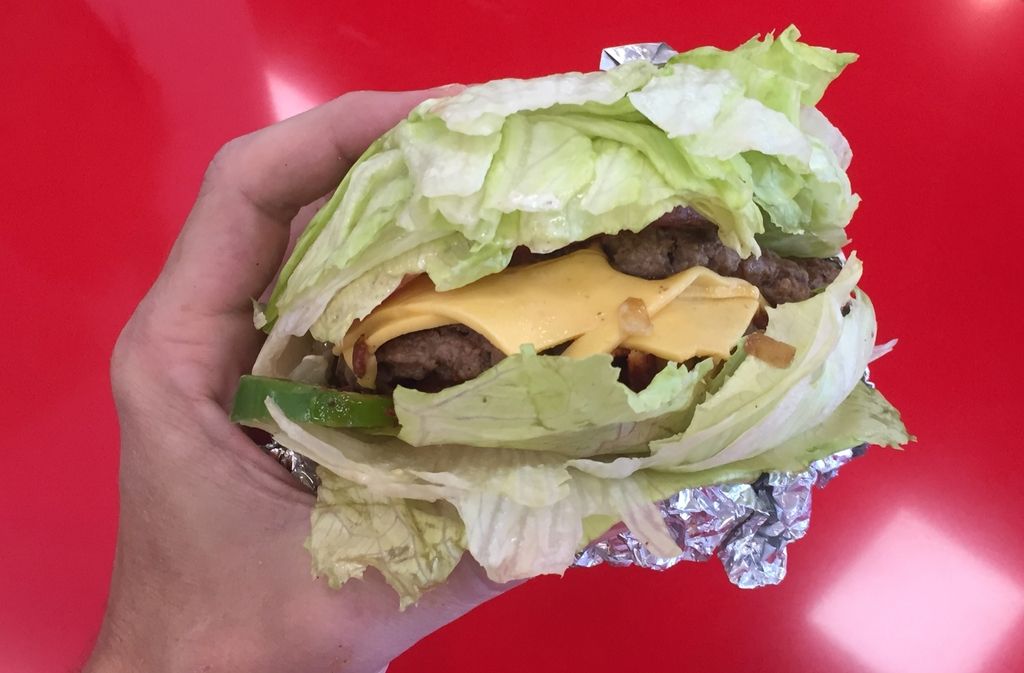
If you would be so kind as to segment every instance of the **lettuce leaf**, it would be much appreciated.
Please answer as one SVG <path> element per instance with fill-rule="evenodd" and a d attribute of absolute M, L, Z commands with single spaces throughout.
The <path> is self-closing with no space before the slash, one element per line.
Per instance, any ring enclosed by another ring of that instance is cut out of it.
<path fill-rule="evenodd" d="M 401 428 L 399 438 L 413 446 L 452 444 L 551 451 L 581 457 L 646 450 L 649 441 L 670 436 L 684 429 L 704 387 L 703 380 L 714 364 L 707 358 L 690 371 L 672 362 L 658 374 L 647 388 L 637 394 L 620 382 L 610 355 L 597 355 L 582 359 L 539 355 L 526 346 L 520 354 L 506 358 L 474 379 L 432 394 L 401 388 L 394 393 L 395 409 Z"/>
<path fill-rule="evenodd" d="M 789 26 L 776 38 L 770 33 L 762 39 L 754 38 L 733 50 L 726 51 L 713 47 L 701 47 L 674 56 L 668 63 L 685 63 L 707 69 L 727 70 L 741 81 L 752 96 L 795 121 L 801 105 L 814 106 L 819 102 L 828 86 L 857 56 L 851 53 L 841 53 L 831 49 L 809 45 L 799 42 L 800 32 L 795 26 Z"/>
<path fill-rule="evenodd" d="M 495 581 L 508 581 L 548 573 L 560 573 L 573 561 L 576 550 L 604 532 L 611 524 L 623 520 L 664 557 L 674 553 L 647 506 L 682 489 L 711 483 L 750 482 L 768 470 L 799 471 L 818 458 L 861 443 L 897 446 L 910 441 L 896 412 L 877 391 L 861 383 L 825 421 L 768 452 L 734 463 L 692 474 L 644 470 L 624 479 L 602 479 L 574 471 L 562 472 L 552 464 L 526 464 L 506 472 L 504 487 L 484 486 L 451 498 L 455 508 L 420 500 L 374 496 L 371 489 L 340 478 L 325 470 L 320 471 L 323 481 L 312 517 L 312 531 L 306 545 L 313 554 L 313 573 L 324 576 L 336 587 L 371 566 L 379 569 L 398 594 L 403 607 L 415 601 L 425 588 L 443 581 L 465 547 Z M 562 495 L 548 506 L 519 496 L 527 491 L 526 484 L 539 482 Z M 477 460 L 483 464 L 502 464 L 502 459 L 481 451 Z"/>
<path fill-rule="evenodd" d="M 272 327 L 272 348 L 312 330 L 316 339 L 338 342 L 351 324 L 386 298 L 405 274 L 427 273 L 441 291 L 458 287 L 505 268 L 518 245 L 543 253 L 598 234 L 638 230 L 675 206 L 690 205 L 717 224 L 723 242 L 744 256 L 759 254 L 762 246 L 790 254 L 834 255 L 846 240 L 844 229 L 857 205 L 845 173 L 849 150 L 839 131 L 813 108 L 827 86 L 854 57 L 799 42 L 799 32 L 791 27 L 778 36 L 754 39 L 729 52 L 708 47 L 681 53 L 661 68 L 635 61 L 606 72 L 561 74 L 527 80 L 505 79 L 470 87 L 452 98 L 423 101 L 406 119 L 380 139 L 356 165 L 298 243 L 259 322 Z"/>
<path fill-rule="evenodd" d="M 411 444 L 401 439 L 293 423 L 268 401 L 278 441 L 313 459 L 338 479 L 320 490 L 324 507 L 314 513 L 314 531 L 338 512 L 355 523 L 309 538 L 317 572 L 341 583 L 363 566 L 388 567 L 402 600 L 414 600 L 424 585 L 437 582 L 441 572 L 414 575 L 399 569 L 390 545 L 416 556 L 415 568 L 438 568 L 462 544 L 497 582 L 562 571 L 572 563 L 575 551 L 610 522 L 623 520 L 657 553 L 670 555 L 672 542 L 650 504 L 680 489 L 712 483 L 753 480 L 765 470 L 801 470 L 812 461 L 841 449 L 867 442 L 895 446 L 910 440 L 896 410 L 876 391 L 859 381 L 874 348 L 875 322 L 869 299 L 854 288 L 862 267 L 853 255 L 839 278 L 822 293 L 806 301 L 781 306 L 770 313 L 768 335 L 796 346 L 797 356 L 789 367 L 778 370 L 738 349 L 706 387 L 706 364 L 689 371 L 670 367 L 643 393 L 632 393 L 615 381 L 605 356 L 574 360 L 526 351 L 499 364 L 477 380 L 433 394 L 399 390 L 395 401 Z M 453 526 L 445 536 L 421 536 L 408 520 L 422 514 L 411 501 L 436 504 L 429 515 L 461 520 L 465 537 L 458 537 Z M 397 528 L 388 524 L 388 545 L 368 551 L 357 535 L 370 534 L 399 514 L 403 518 Z M 601 437 L 610 428 L 615 438 L 604 453 L 594 453 L 581 438 Z M 656 440 L 644 442 L 629 433 L 647 424 L 658 428 Z"/>
<path fill-rule="evenodd" d="M 444 581 L 460 560 L 465 549 L 465 531 L 457 514 L 450 504 L 376 496 L 368 489 L 360 487 L 321 468 L 321 485 L 312 515 L 311 532 L 306 544 L 312 556 L 314 574 L 324 574 L 332 587 L 337 588 L 350 579 L 362 577 L 366 568 L 375 567 L 399 594 L 401 609 L 416 601 L 424 589 Z"/>
<path fill-rule="evenodd" d="M 430 114 L 441 118 L 450 130 L 460 133 L 474 135 L 487 135 L 500 130 L 506 118 L 518 112 L 550 108 L 556 106 L 582 106 L 613 105 L 622 100 L 626 94 L 645 84 L 657 69 L 647 61 L 635 61 L 606 72 L 576 73 L 546 76 L 528 80 L 510 79 L 496 80 L 469 88 L 454 97 L 437 102 L 428 102 L 421 105 L 413 114 Z"/>
<path fill-rule="evenodd" d="M 907 433 L 897 410 L 874 388 L 860 382 L 836 410 L 822 422 L 770 450 L 742 460 L 694 472 L 684 472 L 651 470 L 635 473 L 644 478 L 645 493 L 652 499 L 662 499 L 682 489 L 711 484 L 752 482 L 762 474 L 769 471 L 799 472 L 815 461 L 841 450 L 865 444 L 869 444 L 897 448 L 915 439 Z"/>

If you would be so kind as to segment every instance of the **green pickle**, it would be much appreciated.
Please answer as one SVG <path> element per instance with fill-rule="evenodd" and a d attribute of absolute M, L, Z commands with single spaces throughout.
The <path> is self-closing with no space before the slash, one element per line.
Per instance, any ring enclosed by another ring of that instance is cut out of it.
<path fill-rule="evenodd" d="M 348 392 L 276 378 L 248 375 L 241 378 L 231 414 L 231 420 L 243 424 L 260 424 L 272 421 L 264 402 L 269 396 L 281 409 L 288 418 L 296 422 L 313 423 L 328 427 L 363 428 L 385 428 L 398 426 L 392 401 L 389 397 L 379 395 Z"/>

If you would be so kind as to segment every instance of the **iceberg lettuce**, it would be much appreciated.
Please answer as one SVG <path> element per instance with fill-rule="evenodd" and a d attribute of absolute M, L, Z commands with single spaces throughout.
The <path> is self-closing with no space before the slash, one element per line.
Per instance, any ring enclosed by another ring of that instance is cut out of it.
<path fill-rule="evenodd" d="M 754 39 L 731 51 L 701 48 L 679 54 L 661 68 L 635 61 L 605 72 L 563 74 L 526 80 L 506 79 L 470 87 L 452 98 L 426 100 L 367 151 L 300 239 L 259 322 L 277 331 L 273 344 L 311 332 L 318 340 L 334 342 L 392 292 L 405 274 L 426 272 L 440 290 L 457 288 L 505 268 L 518 245 L 544 253 L 597 234 L 636 231 L 677 205 L 691 206 L 718 224 L 721 239 L 744 256 L 759 253 L 762 246 L 789 254 L 822 256 L 835 254 L 846 240 L 844 230 L 857 204 L 845 172 L 850 150 L 839 132 L 814 107 L 828 85 L 855 56 L 803 44 L 792 26 L 775 38 Z"/>
<path fill-rule="evenodd" d="M 405 601 L 414 599 L 422 588 L 438 581 L 438 569 L 462 543 L 494 580 L 503 581 L 564 571 L 581 545 L 602 531 L 595 522 L 623 521 L 657 553 L 672 554 L 673 544 L 651 503 L 682 488 L 731 481 L 750 481 L 766 470 L 797 470 L 836 450 L 866 442 L 895 446 L 910 441 L 898 414 L 881 395 L 860 380 L 875 347 L 875 319 L 869 299 L 855 288 L 862 263 L 853 255 L 840 276 L 820 295 L 771 310 L 768 334 L 797 348 L 793 363 L 779 369 L 737 350 L 709 386 L 708 362 L 691 370 L 670 365 L 645 391 L 636 394 L 617 381 L 607 355 L 578 360 L 535 354 L 528 348 L 467 383 L 431 394 L 399 389 L 394 400 L 403 428 L 399 438 L 294 423 L 268 400 L 267 405 L 278 426 L 275 439 L 318 462 L 332 477 L 322 485 L 313 519 L 314 532 L 330 526 L 331 536 L 317 532 L 310 540 L 316 571 L 340 583 L 367 564 L 380 568 Z M 371 551 L 360 538 L 385 526 L 388 544 Z M 425 534 L 420 528 L 428 525 L 448 532 Z M 426 510 L 409 501 L 435 503 Z M 339 511 L 349 523 L 338 526 Z"/>
<path fill-rule="evenodd" d="M 598 234 L 640 229 L 678 205 L 690 206 L 717 224 L 722 241 L 745 257 L 769 248 L 785 255 L 830 256 L 846 242 L 845 228 L 858 204 L 845 172 L 851 155 L 843 135 L 815 107 L 827 86 L 855 56 L 802 44 L 795 28 L 727 50 L 701 48 L 679 54 L 661 68 L 637 61 L 605 72 L 495 81 L 468 88 L 454 97 L 426 101 L 366 151 L 299 240 L 267 306 L 256 318 L 271 330 L 254 372 L 275 376 L 292 370 L 285 363 L 308 337 L 334 343 L 394 291 L 408 274 L 426 273 L 442 292 L 505 269 L 519 245 L 544 253 Z M 308 545 L 316 572 L 338 585 L 375 566 L 398 592 L 403 606 L 445 578 L 466 551 L 498 582 L 565 570 L 580 547 L 620 520 L 656 554 L 671 555 L 675 546 L 652 503 L 684 487 L 753 479 L 766 470 L 797 470 L 839 449 L 866 442 L 896 446 L 910 440 L 895 408 L 860 379 L 873 352 L 876 326 L 870 300 L 855 287 L 863 267 L 853 255 L 838 278 L 815 297 L 769 310 L 768 335 L 795 348 L 792 364 L 779 369 L 744 353 L 742 343 L 719 368 L 707 359 L 690 368 L 671 363 L 639 394 L 621 384 L 607 354 L 578 360 L 537 354 L 529 345 L 471 381 L 432 394 L 399 388 L 393 398 L 401 428 L 397 437 L 297 423 L 267 399 L 276 440 L 320 463 L 322 480 Z"/>

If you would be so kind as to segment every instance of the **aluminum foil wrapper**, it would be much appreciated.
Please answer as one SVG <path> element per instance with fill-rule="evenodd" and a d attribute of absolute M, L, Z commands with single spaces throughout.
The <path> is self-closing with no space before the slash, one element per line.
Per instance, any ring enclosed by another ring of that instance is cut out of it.
<path fill-rule="evenodd" d="M 679 53 L 663 42 L 655 43 L 639 43 L 606 48 L 602 50 L 600 61 L 600 70 L 607 70 L 626 62 L 638 60 L 646 60 L 651 62 L 655 65 L 664 65 L 670 58 Z"/>
<path fill-rule="evenodd" d="M 317 464 L 310 459 L 274 441 L 261 445 L 263 450 L 277 460 L 282 466 L 286 468 L 299 483 L 308 490 L 315 493 L 321 482 L 319 477 L 316 473 Z"/>
<path fill-rule="evenodd" d="M 839 452 L 812 463 L 807 470 L 797 473 L 774 472 L 763 475 L 752 484 L 729 484 L 686 489 L 658 503 L 662 517 L 681 551 L 679 555 L 667 558 L 655 556 L 621 524 L 590 544 L 577 555 L 575 566 L 590 567 L 603 563 L 615 566 L 635 566 L 662 571 L 682 561 L 703 562 L 717 555 L 732 583 L 742 588 L 756 588 L 780 583 L 786 575 L 787 545 L 805 535 L 810 522 L 812 489 L 823 487 L 835 477 L 840 467 L 864 452 L 866 447 L 861 446 Z"/>

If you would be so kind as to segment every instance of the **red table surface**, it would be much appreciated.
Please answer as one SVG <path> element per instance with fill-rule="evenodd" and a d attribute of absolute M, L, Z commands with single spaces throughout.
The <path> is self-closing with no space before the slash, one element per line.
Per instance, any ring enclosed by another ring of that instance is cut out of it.
<path fill-rule="evenodd" d="M 196 192 L 205 164 L 224 141 L 354 88 L 398 89 L 593 68 L 601 46 L 662 39 L 680 49 L 709 43 L 729 48 L 755 34 L 797 23 L 808 41 L 862 54 L 828 93 L 821 107 L 846 133 L 856 152 L 850 175 L 864 201 L 849 231 L 867 267 L 863 285 L 876 303 L 882 340 L 900 337 L 900 346 L 871 370 L 919 440 L 905 452 L 873 449 L 816 496 L 810 535 L 790 549 L 790 575 L 780 587 L 745 592 L 730 585 L 717 562 L 681 565 L 665 573 L 601 568 L 532 580 L 421 642 L 394 663 L 391 671 L 822 671 L 966 673 L 1024 671 L 1024 554 L 1022 490 L 1020 252 L 1024 228 L 1020 206 L 1024 64 L 1024 3 L 1019 0 L 920 0 L 913 2 L 674 2 L 648 6 L 603 0 L 585 3 L 462 1 L 445 3 L 183 1 L 168 3 L 108 0 L 81 2 L 8 2 L 0 23 L 4 60 L 0 126 L 4 212 L 0 248 L 3 283 L 3 459 L 0 513 L 0 672 L 71 671 L 81 664 L 100 623 L 111 568 L 116 522 L 117 428 L 107 380 L 107 358 L 120 327 L 157 273 Z"/>

